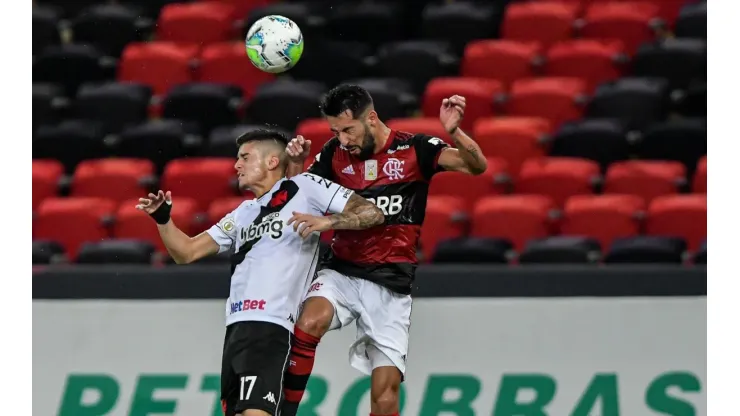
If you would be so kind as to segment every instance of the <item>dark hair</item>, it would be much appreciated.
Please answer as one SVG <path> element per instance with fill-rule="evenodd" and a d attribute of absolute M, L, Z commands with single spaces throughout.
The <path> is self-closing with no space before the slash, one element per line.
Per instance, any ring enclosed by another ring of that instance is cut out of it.
<path fill-rule="evenodd" d="M 256 130 L 249 131 L 239 136 L 236 140 L 237 147 L 249 142 L 256 141 L 265 141 L 274 140 L 278 142 L 283 145 L 287 146 L 289 141 L 288 137 L 284 134 L 280 132 L 274 130 L 264 129 L 254 129 Z"/>
<path fill-rule="evenodd" d="M 348 110 L 352 112 L 352 116 L 355 120 L 374 103 L 368 91 L 358 85 L 342 84 L 331 89 L 322 99 L 320 105 L 320 109 L 325 116 L 331 116 L 336 117 Z"/>

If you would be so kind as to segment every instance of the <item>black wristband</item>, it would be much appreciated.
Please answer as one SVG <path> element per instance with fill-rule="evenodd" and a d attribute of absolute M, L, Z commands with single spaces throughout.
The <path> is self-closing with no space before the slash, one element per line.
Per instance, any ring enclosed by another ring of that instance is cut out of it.
<path fill-rule="evenodd" d="M 150 215 L 158 224 L 163 225 L 169 223 L 172 204 L 173 203 L 165 201 L 152 213 Z"/>

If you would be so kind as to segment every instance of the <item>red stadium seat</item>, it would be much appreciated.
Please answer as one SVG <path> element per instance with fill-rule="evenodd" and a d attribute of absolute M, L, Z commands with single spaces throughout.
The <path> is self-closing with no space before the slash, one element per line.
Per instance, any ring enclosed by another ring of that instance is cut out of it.
<path fill-rule="evenodd" d="M 296 127 L 296 136 L 301 135 L 307 140 L 311 140 L 311 153 L 307 159 L 307 163 L 312 162 L 315 155 L 319 153 L 324 145 L 334 136 L 330 129 L 329 123 L 324 118 L 311 118 L 302 120 Z"/>
<path fill-rule="evenodd" d="M 462 65 L 461 74 L 465 77 L 487 78 L 499 80 L 507 86 L 519 78 L 529 78 L 535 75 L 535 66 L 541 58 L 542 49 L 537 42 L 524 42 L 509 40 L 478 40 L 468 43 L 465 49 Z"/>
<path fill-rule="evenodd" d="M 540 117 L 550 120 L 554 129 L 558 127 L 564 122 L 581 118 L 584 108 L 587 85 L 585 81 L 577 78 L 554 77 L 524 79 L 514 82 L 505 105 L 506 115 L 517 116 Z"/>
<path fill-rule="evenodd" d="M 198 209 L 205 211 L 210 203 L 217 199 L 238 195 L 234 183 L 236 179 L 236 172 L 234 168 L 234 158 L 192 158 L 173 160 L 165 166 L 161 188 L 172 192 L 173 197 L 185 197 L 194 199 L 198 205 Z"/>
<path fill-rule="evenodd" d="M 624 47 L 620 41 L 608 41 L 585 39 L 557 42 L 546 54 L 545 72 L 548 76 L 571 77 L 577 77 L 587 82 L 588 91 L 592 91 L 601 83 L 621 77 L 623 63 L 627 57 L 624 53 Z"/>
<path fill-rule="evenodd" d="M 539 42 L 545 49 L 554 43 L 571 38 L 574 31 L 574 23 L 579 13 L 579 6 L 568 2 L 551 1 L 553 2 L 540 2 L 510 3 L 506 11 L 501 31 L 503 39 Z"/>
<path fill-rule="evenodd" d="M 671 236 L 683 238 L 687 242 L 690 252 L 698 249 L 707 236 L 707 196 L 700 194 L 692 194 L 688 195 L 675 195 L 658 197 L 649 205 L 646 232 L 651 235 Z"/>
<path fill-rule="evenodd" d="M 466 206 L 464 201 L 458 198 L 450 196 L 431 196 L 427 198 L 427 202 L 424 222 L 422 227 L 420 239 L 421 248 L 425 260 L 427 261 L 433 257 L 436 246 L 442 240 L 460 237 L 465 233 L 465 221 Z"/>
<path fill-rule="evenodd" d="M 157 24 L 157 38 L 161 41 L 166 41 L 204 44 L 227 41 L 235 36 L 235 10 L 233 6 L 225 3 L 215 2 L 195 2 L 193 3 L 173 3 L 165 5 L 161 10 Z"/>
<path fill-rule="evenodd" d="M 678 0 L 646 0 L 649 2 L 656 5 L 659 9 L 658 14 L 666 23 L 671 28 L 677 19 L 682 8 L 687 4 L 692 3 L 696 3 L 696 1 Z"/>
<path fill-rule="evenodd" d="M 651 24 L 658 16 L 659 8 L 653 4 L 645 2 L 628 2 L 612 1 L 610 2 L 594 2 L 587 8 L 584 18 L 584 24 L 580 31 L 581 37 L 593 39 L 617 39 L 622 41 L 628 54 L 633 55 L 642 43 L 655 39 L 655 33 Z"/>
<path fill-rule="evenodd" d="M 62 164 L 55 160 L 33 160 L 32 167 L 32 208 L 35 212 L 43 200 L 49 197 L 53 197 L 57 195 L 59 181 L 64 172 L 64 168 Z"/>
<path fill-rule="evenodd" d="M 33 229 L 33 238 L 56 241 L 65 247 L 66 251 L 71 259 L 75 259 L 83 243 L 88 242 L 96 242 L 110 237 L 109 230 L 103 221 L 114 213 L 115 203 L 110 200 L 99 198 L 47 198 L 40 205 Z"/>
<path fill-rule="evenodd" d="M 474 237 L 492 237 L 508 239 L 518 251 L 522 250 L 530 239 L 541 238 L 551 235 L 550 211 L 556 207 L 549 198 L 539 195 L 508 195 L 485 197 L 479 200 L 474 209 L 472 219 L 470 234 Z"/>
<path fill-rule="evenodd" d="M 113 229 L 113 237 L 120 239 L 136 239 L 150 242 L 156 246 L 159 252 L 166 252 L 165 246 L 162 242 L 157 229 L 156 224 L 147 214 L 135 208 L 138 203 L 138 198 L 125 201 L 119 205 L 116 215 L 116 220 Z M 198 209 L 196 201 L 188 198 L 173 196 L 173 202 L 171 216 L 173 223 L 186 234 L 193 237 L 195 233 L 195 216 Z"/>
<path fill-rule="evenodd" d="M 703 156 L 699 161 L 693 180 L 693 184 L 692 188 L 694 193 L 707 193 L 707 157 Z"/>
<path fill-rule="evenodd" d="M 507 161 L 510 172 L 518 173 L 522 163 L 529 158 L 542 156 L 546 155 L 546 149 L 542 141 L 544 137 L 551 132 L 551 126 L 548 119 L 532 117 L 498 117 L 479 119 L 475 124 L 473 134 L 484 155 L 500 157 Z"/>
<path fill-rule="evenodd" d="M 446 142 L 452 145 L 453 142 L 449 135 L 445 130 L 438 117 L 424 117 L 420 118 L 402 118 L 387 120 L 386 125 L 390 128 L 399 131 L 404 131 L 414 133 L 421 133 L 440 138 Z"/>
<path fill-rule="evenodd" d="M 257 69 L 250 61 L 245 51 L 244 42 L 228 42 L 212 44 L 204 47 L 197 73 L 199 81 L 206 82 L 230 84 L 239 86 L 247 98 L 252 96 L 260 85 L 274 80 L 274 75 Z"/>
<path fill-rule="evenodd" d="M 119 67 L 118 80 L 143 83 L 151 86 L 156 95 L 165 95 L 172 86 L 192 82 L 194 77 L 190 67 L 198 55 L 199 49 L 198 45 L 180 45 L 170 42 L 150 42 L 148 43 L 133 43 L 128 45 L 123 53 Z"/>
<path fill-rule="evenodd" d="M 488 169 L 483 174 L 474 176 L 457 172 L 441 172 L 433 176 L 430 184 L 429 191 L 429 196 L 452 196 L 460 198 L 465 203 L 467 208 L 470 210 L 478 199 L 487 195 L 491 195 L 502 194 L 506 192 L 508 184 L 508 169 L 507 164 L 503 159 L 497 158 L 487 158 Z"/>
<path fill-rule="evenodd" d="M 629 195 L 612 194 L 608 195 L 580 195 L 570 198 L 566 203 L 560 226 L 561 234 L 590 237 L 599 241 L 603 251 L 608 250 L 613 240 L 617 238 L 635 236 L 640 234 L 641 226 L 640 215 L 645 209 L 645 202 L 639 196 Z"/>
<path fill-rule="evenodd" d="M 635 160 L 612 163 L 607 170 L 603 192 L 611 193 L 637 195 L 649 202 L 658 196 L 678 193 L 680 187 L 686 179 L 686 169 L 680 162 L 668 161 L 639 161 Z"/>
<path fill-rule="evenodd" d="M 463 78 L 448 77 L 434 79 L 427 84 L 423 99 L 422 110 L 425 117 L 437 117 L 443 100 L 453 95 L 460 95 L 466 97 L 466 105 L 465 116 L 461 126 L 464 130 L 471 131 L 474 121 L 481 117 L 486 117 L 494 115 L 494 101 L 497 95 L 503 93 L 503 86 L 501 82 L 489 79 Z"/>
<path fill-rule="evenodd" d="M 576 195 L 591 194 L 594 181 L 598 179 L 600 170 L 599 165 L 595 162 L 583 159 L 563 157 L 544 157 L 546 158 L 531 159 L 524 162 L 518 178 L 515 182 L 515 189 L 517 193 L 530 194 L 541 194 L 549 197 L 559 206 L 563 206 L 566 200 L 572 196 Z"/>
<path fill-rule="evenodd" d="M 154 174 L 154 166 L 151 161 L 143 159 L 100 159 L 83 161 L 77 166 L 73 178 L 71 195 L 77 197 L 97 197 L 110 199 L 119 202 L 126 199 L 143 197 L 147 194 L 147 190 L 142 181 Z"/>
<path fill-rule="evenodd" d="M 219 199 L 214 201 L 209 205 L 207 213 L 207 228 L 219 221 L 225 216 L 237 208 L 240 204 L 249 199 L 253 199 L 253 196 L 244 197 L 241 196 L 237 197 L 231 197 Z"/>

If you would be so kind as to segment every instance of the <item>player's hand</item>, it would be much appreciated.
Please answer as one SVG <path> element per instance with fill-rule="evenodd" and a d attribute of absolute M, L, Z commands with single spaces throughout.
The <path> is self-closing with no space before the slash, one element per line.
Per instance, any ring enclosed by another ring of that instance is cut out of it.
<path fill-rule="evenodd" d="M 298 137 L 292 139 L 287 145 L 286 150 L 290 162 L 298 163 L 302 164 L 307 157 L 308 157 L 310 153 L 311 141 L 305 139 L 300 135 L 296 136 Z"/>
<path fill-rule="evenodd" d="M 148 194 L 148 198 L 140 198 L 136 208 L 150 215 L 154 212 L 166 201 L 170 204 L 172 202 L 171 195 L 170 191 L 165 192 L 160 189 L 156 195 L 152 193 Z"/>
<path fill-rule="evenodd" d="M 295 231 L 303 238 L 307 238 L 312 232 L 323 232 L 331 229 L 332 225 L 331 218 L 324 216 L 316 216 L 308 214 L 293 212 L 291 217 L 287 223 L 288 227 L 292 224 Z"/>
<path fill-rule="evenodd" d="M 440 120 L 443 126 L 448 133 L 451 134 L 458 128 L 464 116 L 464 114 L 466 103 L 465 97 L 457 95 L 454 95 L 443 100 L 440 109 Z"/>

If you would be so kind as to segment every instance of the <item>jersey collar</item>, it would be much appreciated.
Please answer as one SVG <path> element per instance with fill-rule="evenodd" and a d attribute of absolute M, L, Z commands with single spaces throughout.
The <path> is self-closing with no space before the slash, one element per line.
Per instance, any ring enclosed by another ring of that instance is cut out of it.
<path fill-rule="evenodd" d="M 268 196 L 275 192 L 280 186 L 280 185 L 288 178 L 284 176 L 275 183 L 271 189 L 255 200 L 260 203 L 261 203 L 265 201 L 265 200 L 269 200 Z"/>

